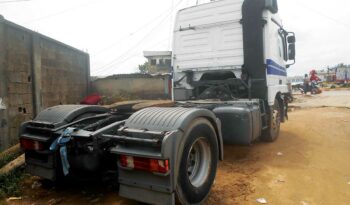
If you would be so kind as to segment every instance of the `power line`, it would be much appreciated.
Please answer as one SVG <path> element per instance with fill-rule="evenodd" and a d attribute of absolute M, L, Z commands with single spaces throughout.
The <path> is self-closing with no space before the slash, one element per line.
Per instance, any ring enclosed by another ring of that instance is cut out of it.
<path fill-rule="evenodd" d="M 114 63 L 109 67 L 106 69 L 100 70 L 96 72 L 95 70 L 94 73 L 98 74 L 105 71 L 108 71 L 113 68 L 117 65 L 119 65 L 125 62 L 131 58 L 132 57 L 137 56 L 135 55 L 140 55 L 140 54 L 139 50 L 138 52 L 132 54 L 128 56 L 121 61 L 118 61 Z M 168 40 L 168 38 L 164 39 L 158 42 L 147 47 L 146 50 L 149 47 L 153 47 L 158 45 Z M 119 58 L 118 60 L 120 60 Z"/>
<path fill-rule="evenodd" d="M 122 58 L 130 52 L 137 48 L 152 32 L 158 28 L 158 26 L 162 24 L 169 16 L 168 14 L 167 16 L 166 16 L 146 34 L 143 38 L 139 41 L 130 49 L 129 49 L 121 55 L 114 59 L 110 62 L 104 65 L 97 69 L 98 71 L 99 72 L 104 70 L 108 70 L 112 68 L 113 68 L 114 64 L 119 61 L 121 57 Z"/>
<path fill-rule="evenodd" d="M 148 22 L 129 34 L 130 35 L 125 36 L 113 43 L 107 47 L 104 48 L 100 50 L 93 54 L 96 56 L 97 56 L 107 50 L 113 47 L 121 42 L 127 38 L 134 35 L 135 34 L 148 27 L 149 25 L 150 24 L 161 17 L 165 14 L 172 10 L 172 7 L 171 7 L 167 9 L 166 10 L 156 17 L 149 21 Z"/>
<path fill-rule="evenodd" d="M 172 30 L 173 25 L 172 27 L 173 23 L 173 13 L 171 13 L 170 24 L 169 35 L 169 39 L 170 39 L 172 34 L 173 28 Z M 171 5 L 171 10 L 173 10 L 175 0 L 172 0 Z M 168 49 L 169 48 L 170 50 L 171 46 L 171 40 L 169 40 Z"/>
<path fill-rule="evenodd" d="M 137 53 L 134 53 L 123 60 L 113 65 L 114 66 L 116 66 L 126 62 L 127 61 L 141 54 L 139 52 L 135 52 Z M 158 45 L 166 41 L 168 41 L 168 38 L 164 39 L 156 43 L 151 45 L 150 47 L 153 47 Z M 115 67 L 110 67 L 109 69 L 103 70 L 102 71 L 107 71 Z M 100 72 L 96 72 L 96 75 L 101 74 L 101 71 Z"/>
<path fill-rule="evenodd" d="M 28 24 L 39 21 L 50 18 L 66 13 L 71 11 L 88 5 L 94 3 L 94 1 L 89 1 L 89 2 L 82 4 L 76 5 L 78 6 L 71 7 L 67 9 L 59 11 L 55 13 L 44 16 L 30 20 L 26 22 L 24 22 L 24 24 Z"/>
<path fill-rule="evenodd" d="M 299 1 L 299 5 L 300 4 L 306 8 L 307 9 L 317 14 L 334 22 L 342 25 L 348 28 L 350 28 L 350 25 L 338 20 L 319 11 L 314 9 L 315 8 L 310 7 L 307 5 L 302 3 L 298 0 Z"/>
<path fill-rule="evenodd" d="M 124 56 L 131 51 L 132 51 L 138 47 L 152 32 L 158 28 L 158 26 L 162 24 L 168 17 L 167 15 L 163 20 L 162 20 L 154 27 L 136 44 L 130 49 L 128 50 L 123 54 L 116 58 L 111 62 L 100 68 L 99 69 L 105 70 L 103 69 L 107 67 L 107 71 L 108 69 L 108 67 L 113 68 L 112 66 L 113 66 L 116 61 L 117 63 L 119 59 Z"/>
<path fill-rule="evenodd" d="M 4 1 L 0 1 L 0 4 L 5 3 L 15 3 L 19 2 L 32 1 L 30 0 L 8 0 Z"/>
<path fill-rule="evenodd" d="M 167 16 L 162 20 L 154 27 L 139 41 L 131 48 L 129 49 L 121 55 L 114 59 L 110 62 L 104 65 L 97 69 L 99 71 L 101 71 L 105 69 L 109 69 L 107 68 L 111 66 L 116 62 L 118 62 L 118 60 L 126 55 L 131 51 L 132 51 L 140 45 L 149 35 L 150 34 L 162 23 L 163 23 L 163 21 L 169 16 Z"/>
<path fill-rule="evenodd" d="M 139 46 L 148 36 L 150 34 L 170 16 L 170 13 L 171 15 L 173 11 L 172 11 L 163 19 L 154 27 L 136 44 L 132 48 L 128 50 L 123 54 L 112 60 L 111 62 L 104 65 L 98 68 L 97 71 L 98 73 L 102 71 L 111 69 L 114 64 L 114 63 L 118 62 L 119 59 L 125 55 Z M 173 9 L 173 10 L 181 4 L 184 0 L 180 0 L 175 6 Z"/>

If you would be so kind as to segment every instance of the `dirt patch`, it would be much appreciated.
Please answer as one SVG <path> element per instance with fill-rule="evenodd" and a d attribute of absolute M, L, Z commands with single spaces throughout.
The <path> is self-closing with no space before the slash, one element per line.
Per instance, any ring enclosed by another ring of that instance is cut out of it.
<path fill-rule="evenodd" d="M 311 94 L 303 95 L 294 95 L 295 101 L 289 105 L 292 107 L 308 108 L 333 107 L 346 108 L 350 108 L 350 91 L 346 90 L 342 90 L 340 91 L 325 91 L 320 94 L 316 95 L 309 95 Z"/>
<path fill-rule="evenodd" d="M 215 181 L 212 191 L 206 203 L 207 204 L 236 204 L 238 201 L 247 200 L 246 196 L 247 196 L 255 192 L 253 185 L 251 183 L 254 178 L 256 173 L 262 168 L 258 166 L 251 166 L 259 160 L 259 156 L 254 156 L 251 152 L 252 147 L 225 146 L 225 160 L 220 163 L 218 169 L 217 175 Z"/>

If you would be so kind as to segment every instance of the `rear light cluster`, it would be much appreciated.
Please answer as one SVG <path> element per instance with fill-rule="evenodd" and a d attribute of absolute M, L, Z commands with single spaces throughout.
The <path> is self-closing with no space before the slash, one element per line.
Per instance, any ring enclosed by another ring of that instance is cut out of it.
<path fill-rule="evenodd" d="M 44 148 L 44 143 L 42 143 L 42 142 L 29 139 L 21 138 L 20 141 L 21 148 L 24 150 L 28 150 L 43 151 L 45 147 Z"/>
<path fill-rule="evenodd" d="M 169 170 L 169 160 L 153 159 L 149 158 L 137 157 L 122 155 L 120 155 L 120 164 L 122 167 L 152 172 L 161 173 L 167 173 Z"/>

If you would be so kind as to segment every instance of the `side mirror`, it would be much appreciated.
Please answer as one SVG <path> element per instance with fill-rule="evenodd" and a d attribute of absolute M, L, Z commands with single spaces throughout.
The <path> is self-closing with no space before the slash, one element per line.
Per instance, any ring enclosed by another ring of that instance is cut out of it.
<path fill-rule="evenodd" d="M 272 12 L 274 14 L 278 12 L 278 9 L 277 0 L 265 0 L 265 8 L 266 8 Z"/>
<path fill-rule="evenodd" d="M 295 46 L 296 40 L 294 32 L 287 32 L 286 39 L 287 47 L 287 51 L 288 61 L 292 61 L 292 63 L 288 63 L 288 65 L 291 65 L 295 64 L 296 60 L 295 62 L 296 52 L 296 48 Z"/>
<path fill-rule="evenodd" d="M 295 45 L 296 44 L 292 43 L 288 45 L 288 59 L 291 60 L 295 60 L 295 56 L 296 54 L 295 49 Z"/>
<path fill-rule="evenodd" d="M 287 42 L 290 44 L 294 44 L 296 41 L 294 34 L 293 36 L 288 36 L 287 38 Z"/>

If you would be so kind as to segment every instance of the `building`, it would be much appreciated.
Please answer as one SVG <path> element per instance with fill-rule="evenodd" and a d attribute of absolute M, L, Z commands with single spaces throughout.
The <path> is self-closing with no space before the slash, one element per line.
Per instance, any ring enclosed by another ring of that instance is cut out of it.
<path fill-rule="evenodd" d="M 335 80 L 335 69 L 327 68 L 328 69 L 319 70 L 315 71 L 317 72 L 317 76 L 321 79 L 322 82 L 334 82 Z"/>
<path fill-rule="evenodd" d="M 350 67 L 348 66 L 341 66 L 336 69 L 336 81 L 341 83 L 348 82 L 350 78 Z"/>
<path fill-rule="evenodd" d="M 160 73 L 171 73 L 171 62 L 172 52 L 170 51 L 144 51 L 144 57 L 147 58 L 150 72 L 151 74 Z"/>

